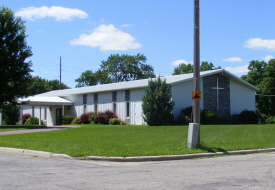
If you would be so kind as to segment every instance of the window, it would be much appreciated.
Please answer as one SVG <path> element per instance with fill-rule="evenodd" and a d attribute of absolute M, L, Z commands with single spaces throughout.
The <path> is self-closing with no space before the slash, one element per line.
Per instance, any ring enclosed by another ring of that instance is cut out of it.
<path fill-rule="evenodd" d="M 112 92 L 112 102 L 117 102 L 117 92 L 115 91 L 116 92 Z"/>
<path fill-rule="evenodd" d="M 87 94 L 83 95 L 83 103 L 84 105 L 87 104 Z"/>
<path fill-rule="evenodd" d="M 94 111 L 97 112 L 98 111 L 97 104 L 94 104 Z"/>
<path fill-rule="evenodd" d="M 116 114 L 116 102 L 113 102 L 113 110 Z"/>
<path fill-rule="evenodd" d="M 130 102 L 128 102 L 130 101 L 126 102 L 126 115 L 127 113 L 126 117 L 130 117 Z"/>
<path fill-rule="evenodd" d="M 98 93 L 94 94 L 94 104 L 98 104 L 98 94 L 96 94 Z"/>
<path fill-rule="evenodd" d="M 83 113 L 86 113 L 86 105 L 83 105 Z"/>
<path fill-rule="evenodd" d="M 130 90 L 126 90 L 125 93 L 125 101 L 130 101 Z"/>
<path fill-rule="evenodd" d="M 98 104 L 97 106 L 98 102 L 98 95 L 96 92 L 94 95 L 94 111 L 97 112 L 98 112 Z"/>

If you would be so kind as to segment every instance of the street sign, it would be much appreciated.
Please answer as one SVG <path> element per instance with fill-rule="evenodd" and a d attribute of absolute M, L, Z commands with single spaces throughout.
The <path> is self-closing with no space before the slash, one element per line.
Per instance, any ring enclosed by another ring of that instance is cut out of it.
<path fill-rule="evenodd" d="M 201 91 L 193 91 L 192 94 L 192 100 L 199 101 L 201 100 Z"/>

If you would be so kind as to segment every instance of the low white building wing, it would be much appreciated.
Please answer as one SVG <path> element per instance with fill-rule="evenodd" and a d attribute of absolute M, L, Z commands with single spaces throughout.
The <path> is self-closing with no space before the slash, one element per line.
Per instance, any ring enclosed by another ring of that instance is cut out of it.
<path fill-rule="evenodd" d="M 78 88 L 51 91 L 21 100 L 25 103 L 23 106 L 23 113 L 29 113 L 34 116 L 46 121 L 48 126 L 60 124 L 59 120 L 62 115 L 71 115 L 77 117 L 84 113 L 90 112 L 110 110 L 115 111 L 120 119 L 124 120 L 128 117 L 131 124 L 139 125 L 144 123 L 142 115 L 142 97 L 145 93 L 145 89 L 148 85 L 148 79 L 140 80 L 100 85 Z M 259 89 L 223 69 L 201 72 L 200 87 L 202 96 L 202 100 L 200 101 L 201 109 L 208 109 L 213 111 L 217 115 L 221 117 L 238 114 L 245 109 L 255 111 L 255 91 L 258 91 Z M 161 77 L 162 80 L 166 79 L 167 84 L 171 85 L 172 99 L 175 103 L 173 113 L 176 118 L 179 115 L 182 109 L 187 107 L 192 106 L 193 73 L 165 77 Z"/>

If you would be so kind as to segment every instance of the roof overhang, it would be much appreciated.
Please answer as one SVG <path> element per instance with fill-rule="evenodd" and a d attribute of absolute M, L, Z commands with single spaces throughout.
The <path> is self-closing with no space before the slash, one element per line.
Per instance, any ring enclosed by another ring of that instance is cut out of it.
<path fill-rule="evenodd" d="M 53 97 L 34 96 L 33 96 L 22 99 L 19 99 L 18 103 L 19 103 L 25 106 L 52 106 L 69 105 L 73 105 L 74 103 L 70 101 L 60 97 L 55 96 Z"/>

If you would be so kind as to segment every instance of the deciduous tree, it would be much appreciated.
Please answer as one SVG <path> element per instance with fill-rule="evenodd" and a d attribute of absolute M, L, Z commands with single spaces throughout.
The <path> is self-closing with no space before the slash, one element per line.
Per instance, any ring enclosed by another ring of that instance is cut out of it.
<path fill-rule="evenodd" d="M 28 95 L 28 91 L 26 90 L 28 86 L 30 78 L 31 67 L 32 65 L 31 61 L 26 61 L 26 59 L 32 56 L 31 48 L 27 45 L 26 38 L 24 22 L 20 17 L 15 17 L 13 11 L 3 6 L 0 9 L 0 87 L 1 91 L 0 96 L 0 108 L 4 106 L 7 103 L 12 104 L 16 103 L 17 98 L 22 97 Z"/>
<path fill-rule="evenodd" d="M 183 63 L 181 64 L 177 67 L 174 69 L 174 73 L 171 74 L 173 75 L 184 74 L 189 73 L 193 73 L 193 66 L 189 63 L 190 64 L 185 64 Z M 209 64 L 206 60 L 205 62 L 201 62 L 200 69 L 200 71 L 206 71 L 210 70 L 221 69 L 221 68 L 219 65 L 216 69 L 214 66 L 211 61 Z"/>
<path fill-rule="evenodd" d="M 59 81 L 57 80 L 51 80 L 49 81 L 45 79 L 41 79 L 43 78 L 36 76 L 34 77 L 30 77 L 30 83 L 28 89 L 29 95 L 34 95 L 50 91 L 54 90 L 58 90 L 59 88 Z M 63 83 L 61 83 L 61 88 L 64 89 L 68 89 L 69 87 Z"/>
<path fill-rule="evenodd" d="M 105 84 L 119 82 L 130 81 L 155 77 L 154 70 L 152 66 L 146 63 L 147 59 L 144 55 L 140 54 L 134 55 L 130 55 L 122 54 L 124 55 L 114 54 L 115 55 L 110 55 L 106 61 L 102 61 L 99 70 L 95 72 L 88 70 L 82 73 L 80 77 L 75 80 L 78 83 L 76 87 L 89 86 L 99 84 Z"/>
<path fill-rule="evenodd" d="M 275 116 L 275 59 L 270 59 L 268 63 L 261 61 L 262 62 L 255 60 L 251 61 L 248 67 L 249 71 L 247 75 L 243 75 L 241 78 L 246 81 L 259 88 L 260 90 L 256 95 L 256 106 L 257 110 L 262 114 Z"/>

